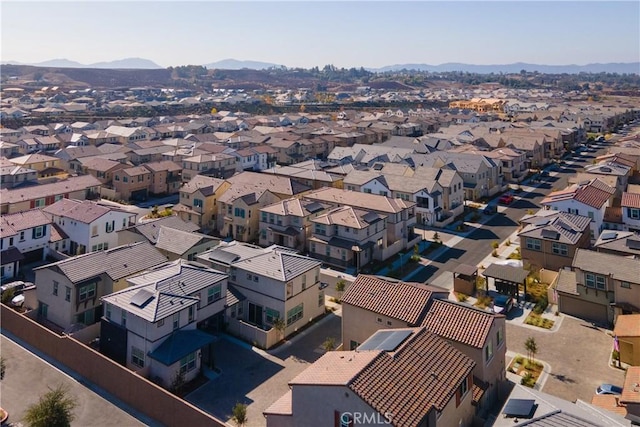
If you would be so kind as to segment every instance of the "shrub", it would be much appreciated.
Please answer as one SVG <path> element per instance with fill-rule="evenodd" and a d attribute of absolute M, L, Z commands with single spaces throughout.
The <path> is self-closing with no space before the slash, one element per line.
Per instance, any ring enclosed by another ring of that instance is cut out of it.
<path fill-rule="evenodd" d="M 510 246 L 511 244 L 511 243 L 510 239 L 507 239 L 507 241 L 505 243 L 506 246 Z"/>
<path fill-rule="evenodd" d="M 410 257 L 410 261 L 416 263 L 420 261 L 420 256 L 415 254 Z"/>
<path fill-rule="evenodd" d="M 531 388 L 533 388 L 535 384 L 535 380 L 534 376 L 530 373 L 526 371 L 521 380 L 521 385 Z"/>
<path fill-rule="evenodd" d="M 543 295 L 538 301 L 534 307 L 533 312 L 539 315 L 541 315 L 546 309 L 548 305 L 548 299 L 546 295 Z"/>
<path fill-rule="evenodd" d="M 468 300 L 468 296 L 466 294 L 458 292 L 455 293 L 455 294 L 458 301 L 461 302 L 465 302 Z"/>
<path fill-rule="evenodd" d="M 492 252 L 492 256 L 497 258 L 498 257 L 499 257 L 498 253 L 496 249 L 495 248 Z"/>
<path fill-rule="evenodd" d="M 495 241 L 493 242 L 491 243 L 493 244 L 491 244 L 494 249 L 497 249 L 499 246 L 499 242 Z"/>

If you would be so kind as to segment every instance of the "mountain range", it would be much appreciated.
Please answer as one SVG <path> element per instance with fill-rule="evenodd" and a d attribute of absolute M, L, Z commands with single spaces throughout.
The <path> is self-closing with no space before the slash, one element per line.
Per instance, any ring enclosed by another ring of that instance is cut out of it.
<path fill-rule="evenodd" d="M 548 74 L 575 74 L 583 72 L 590 73 L 599 73 L 603 72 L 623 74 L 640 74 L 640 62 L 626 63 L 595 63 L 583 65 L 550 65 L 523 63 L 519 62 L 510 64 L 480 65 L 457 63 L 447 63 L 438 65 L 420 64 L 398 64 L 375 68 L 366 68 L 372 72 L 386 72 L 406 70 L 424 71 L 437 73 L 457 71 L 482 74 L 497 73 L 518 73 L 523 70 Z M 55 59 L 38 63 L 27 64 L 14 61 L 3 61 L 3 63 L 18 65 L 29 65 L 43 67 L 78 68 L 121 69 L 160 69 L 164 68 L 150 60 L 141 58 L 127 58 L 119 60 L 89 64 L 84 64 L 66 59 Z M 257 70 L 262 70 L 274 67 L 283 67 L 279 64 L 247 60 L 237 60 L 232 58 L 204 64 L 207 69 L 219 69 L 238 70 L 243 68 Z"/>

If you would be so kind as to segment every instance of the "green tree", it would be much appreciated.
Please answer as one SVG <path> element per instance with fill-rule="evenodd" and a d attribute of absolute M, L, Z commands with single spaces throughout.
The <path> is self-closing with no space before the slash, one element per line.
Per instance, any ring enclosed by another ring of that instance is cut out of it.
<path fill-rule="evenodd" d="M 528 358 L 531 363 L 535 360 L 535 356 L 538 350 L 537 343 L 533 337 L 529 337 L 525 342 L 525 349 L 527 350 Z"/>
<path fill-rule="evenodd" d="M 335 345 L 336 341 L 334 337 L 327 337 L 325 341 L 323 342 L 322 346 L 325 351 L 331 351 L 335 350 Z"/>
<path fill-rule="evenodd" d="M 236 403 L 232 410 L 232 418 L 235 423 L 239 426 L 243 426 L 247 421 L 247 405 L 242 403 Z"/>
<path fill-rule="evenodd" d="M 1 298 L 1 303 L 7 305 L 9 304 L 15 295 L 15 288 L 10 288 L 3 292 Z"/>
<path fill-rule="evenodd" d="M 75 417 L 73 412 L 77 404 L 76 399 L 68 394 L 69 390 L 67 386 L 60 385 L 52 389 L 39 399 L 38 403 L 33 404 L 27 409 L 24 420 L 30 427 L 65 427 L 70 426 Z"/>
<path fill-rule="evenodd" d="M 286 327 L 286 324 L 284 320 L 280 318 L 276 318 L 273 322 L 272 324 L 275 329 L 279 332 L 281 338 L 279 339 L 284 339 L 284 331 Z"/>
<path fill-rule="evenodd" d="M 345 291 L 346 285 L 346 280 L 342 279 L 341 279 L 337 281 L 335 288 L 336 290 L 339 294 L 338 300 L 341 300 L 343 292 Z"/>

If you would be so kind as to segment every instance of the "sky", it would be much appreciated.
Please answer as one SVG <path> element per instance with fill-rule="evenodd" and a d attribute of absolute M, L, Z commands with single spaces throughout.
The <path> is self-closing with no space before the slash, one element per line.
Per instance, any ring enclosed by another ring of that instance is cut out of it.
<path fill-rule="evenodd" d="M 86 64 L 135 57 L 148 59 L 163 67 L 182 65 L 201 65 L 229 58 L 267 62 L 292 67 L 308 67 L 332 64 L 338 67 L 379 67 L 396 64 L 440 64 L 450 62 L 485 65 L 521 62 L 554 65 L 640 61 L 640 2 L 588 1 L 583 2 L 563 1 L 414 1 L 402 2 L 380 1 L 282 1 L 203 1 L 199 2 L 179 1 L 12 1 L 0 0 L 1 41 L 0 60 L 30 63 L 63 58 Z"/>

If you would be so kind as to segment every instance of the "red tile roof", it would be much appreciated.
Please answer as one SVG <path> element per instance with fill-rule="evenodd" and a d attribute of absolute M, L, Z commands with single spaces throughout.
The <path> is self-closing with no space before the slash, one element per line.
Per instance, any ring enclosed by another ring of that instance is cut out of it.
<path fill-rule="evenodd" d="M 388 353 L 384 352 L 358 374 L 348 386 L 379 413 L 393 413 L 393 425 L 400 427 L 418 425 L 432 409 L 441 411 L 449 402 L 462 382 L 466 381 L 475 366 L 475 362 L 442 339 L 424 329 L 419 329 L 397 351 Z"/>
<path fill-rule="evenodd" d="M 402 320 L 408 324 L 417 326 L 426 313 L 429 303 L 434 293 L 424 285 L 416 283 L 394 282 L 384 280 L 374 276 L 364 275 L 359 275 L 343 295 L 342 303 L 357 307 L 392 318 Z"/>
<path fill-rule="evenodd" d="M 640 314 L 629 314 L 625 315 L 618 315 L 616 321 L 613 333 L 619 337 L 640 337 Z"/>
<path fill-rule="evenodd" d="M 422 324 L 430 331 L 445 339 L 454 341 L 478 348 L 483 348 L 488 336 L 494 320 L 499 316 L 479 309 L 449 301 L 441 300 L 434 300 Z"/>
<path fill-rule="evenodd" d="M 623 387 L 623 391 L 620 397 L 620 401 L 623 403 L 640 403 L 640 386 L 637 384 L 640 384 L 640 366 L 631 366 L 626 370 L 625 381 Z"/>
<path fill-rule="evenodd" d="M 628 193 L 626 192 L 622 194 L 621 206 L 623 207 L 640 208 L 640 194 L 632 193 Z"/>

